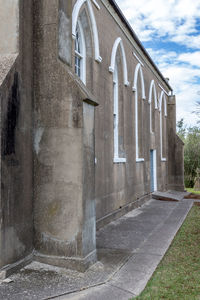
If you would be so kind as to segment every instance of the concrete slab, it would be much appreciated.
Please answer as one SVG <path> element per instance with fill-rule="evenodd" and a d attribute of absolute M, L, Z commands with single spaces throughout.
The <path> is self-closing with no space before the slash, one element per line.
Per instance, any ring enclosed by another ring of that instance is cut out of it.
<path fill-rule="evenodd" d="M 165 252 L 166 254 L 166 248 L 167 250 L 168 243 L 164 243 L 164 245 L 161 241 L 160 243 L 158 242 L 155 244 L 154 245 L 152 240 L 152 242 L 148 242 L 148 241 L 144 243 L 139 250 L 140 253 L 143 253 L 155 255 L 160 255 L 164 256 Z"/>
<path fill-rule="evenodd" d="M 157 191 L 152 194 L 152 198 L 154 199 L 166 201 L 181 201 L 185 196 L 189 194 L 190 193 L 185 192 L 181 192 L 175 191 L 169 190 L 171 191 L 163 192 Z"/>
<path fill-rule="evenodd" d="M 129 213 L 117 220 L 100 229 L 97 233 L 97 246 L 98 262 L 90 268 L 84 273 L 54 267 L 34 262 L 14 275 L 10 276 L 10 283 L 0 283 L 0 299 L 9 300 L 20 299 L 69 299 L 73 300 L 78 299 L 95 299 L 99 300 L 103 299 L 129 299 L 140 293 L 144 288 L 172 241 L 192 206 L 194 201 L 185 199 L 177 202 L 172 202 L 152 200 L 141 207 Z"/>
<path fill-rule="evenodd" d="M 74 300 L 100 300 L 104 299 L 109 300 L 114 300 L 118 299 L 123 300 L 127 300 L 134 297 L 135 295 L 132 293 L 111 285 L 110 284 L 107 284 L 95 287 L 94 287 L 84 291 L 66 296 L 59 297 L 59 298 L 59 300 L 69 300 L 67 299 Z M 51 298 L 54 299 L 58 299 L 58 298 Z"/>
<path fill-rule="evenodd" d="M 116 276 L 111 282 L 112 285 L 118 287 L 135 295 L 139 295 L 145 287 L 148 281 L 152 274 L 148 273 L 144 273 L 140 271 L 132 269 L 131 266 L 125 265 L 127 266 L 123 268 L 120 273 L 116 275 Z"/>
<path fill-rule="evenodd" d="M 155 200 L 151 200 L 142 207 L 137 209 L 138 214 L 133 214 L 129 213 L 122 217 L 116 221 L 112 222 L 97 232 L 97 248 L 121 249 L 133 251 L 139 247 L 148 237 L 155 228 L 157 226 L 165 220 L 171 213 L 177 205 L 176 203 L 159 202 Z"/>
<path fill-rule="evenodd" d="M 146 274 L 147 273 L 152 274 L 152 273 L 155 269 L 162 258 L 162 255 L 151 254 L 145 253 L 140 253 L 140 251 L 137 252 L 139 253 L 135 253 L 130 259 L 128 264 L 132 270 L 139 271 Z"/>
<path fill-rule="evenodd" d="M 100 249 L 98 252 L 98 262 L 92 266 L 84 273 L 74 271 L 47 265 L 42 263 L 34 262 L 23 268 L 18 272 L 9 278 L 13 281 L 9 284 L 2 282 L 0 285 L 0 299 L 6 300 L 27 299 L 35 299 L 39 300 L 51 298 L 57 295 L 61 295 L 63 294 L 81 290 L 107 281 L 113 276 L 127 260 L 130 255 L 130 252 L 110 249 Z"/>

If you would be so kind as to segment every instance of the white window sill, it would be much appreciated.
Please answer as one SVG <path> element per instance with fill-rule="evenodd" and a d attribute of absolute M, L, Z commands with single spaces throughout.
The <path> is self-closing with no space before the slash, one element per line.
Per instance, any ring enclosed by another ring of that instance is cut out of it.
<path fill-rule="evenodd" d="M 136 158 L 136 162 L 144 162 L 144 158 Z"/>
<path fill-rule="evenodd" d="M 98 63 L 101 63 L 102 61 L 102 57 L 100 55 L 99 57 L 95 59 Z"/>
<path fill-rule="evenodd" d="M 131 82 L 128 81 L 124 82 L 124 85 L 128 87 L 129 85 L 130 87 L 130 83 Z"/>
<path fill-rule="evenodd" d="M 132 90 L 134 92 L 136 92 L 136 89 L 133 85 Z"/>
<path fill-rule="evenodd" d="M 123 158 L 115 157 L 113 160 L 114 163 L 126 163 L 126 158 Z"/>

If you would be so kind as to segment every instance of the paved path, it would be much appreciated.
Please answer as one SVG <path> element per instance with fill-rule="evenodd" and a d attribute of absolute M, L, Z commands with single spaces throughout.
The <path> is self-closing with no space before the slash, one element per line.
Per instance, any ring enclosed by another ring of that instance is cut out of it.
<path fill-rule="evenodd" d="M 103 228 L 98 234 L 98 247 L 108 247 L 111 249 L 117 249 L 130 250 L 132 253 L 126 262 L 121 268 L 107 283 L 100 286 L 91 288 L 81 292 L 61 297 L 58 299 L 74 300 L 76 299 L 99 300 L 105 299 L 110 300 L 121 299 L 127 300 L 141 293 L 170 245 L 175 235 L 179 229 L 193 204 L 191 200 L 183 200 L 179 202 L 171 202 L 152 200 L 142 207 L 129 213 L 125 216 Z"/>
<path fill-rule="evenodd" d="M 11 277 L 12 282 L 8 284 L 4 283 L 0 284 L 0 299 L 8 300 L 37 299 L 48 299 L 73 300 L 77 299 L 98 300 L 123 300 L 127 300 L 137 295 L 143 290 L 154 271 L 170 245 L 175 235 L 179 229 L 193 204 L 192 200 L 183 199 L 177 202 L 172 202 L 155 200 L 151 200 L 141 207 L 130 212 L 116 221 L 112 222 L 98 231 L 97 236 L 98 262 L 84 273 L 80 273 L 60 268 L 52 267 L 34 262 Z"/>

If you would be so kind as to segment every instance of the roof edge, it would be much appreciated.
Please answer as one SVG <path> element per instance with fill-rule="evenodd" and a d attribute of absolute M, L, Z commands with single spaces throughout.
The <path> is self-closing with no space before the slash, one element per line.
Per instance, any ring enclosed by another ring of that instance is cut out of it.
<path fill-rule="evenodd" d="M 115 10 L 122 21 L 126 26 L 136 42 L 144 54 L 153 66 L 160 76 L 165 83 L 167 87 L 168 87 L 170 91 L 173 91 L 172 87 L 171 87 L 166 79 L 158 68 L 157 66 L 152 59 L 142 44 L 134 31 L 131 26 L 127 19 L 125 17 L 123 13 L 116 2 L 113 0 L 108 0 L 110 4 L 114 7 Z"/>

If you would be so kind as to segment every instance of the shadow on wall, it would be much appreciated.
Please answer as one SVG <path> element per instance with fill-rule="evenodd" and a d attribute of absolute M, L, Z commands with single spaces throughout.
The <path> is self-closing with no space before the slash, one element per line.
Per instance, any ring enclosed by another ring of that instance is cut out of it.
<path fill-rule="evenodd" d="M 20 105 L 19 84 L 18 75 L 17 71 L 14 75 L 14 80 L 8 99 L 7 113 L 5 121 L 3 128 L 2 141 L 2 154 L 3 156 L 8 155 L 15 154 L 15 131 L 17 123 L 19 112 Z"/>

